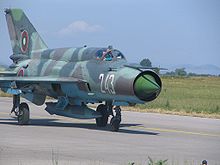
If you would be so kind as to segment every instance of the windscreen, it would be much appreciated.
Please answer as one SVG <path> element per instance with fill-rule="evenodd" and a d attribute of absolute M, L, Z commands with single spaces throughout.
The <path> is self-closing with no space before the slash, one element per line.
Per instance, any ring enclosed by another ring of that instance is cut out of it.
<path fill-rule="evenodd" d="M 115 50 L 107 49 L 101 49 L 97 51 L 96 54 L 96 58 L 97 60 L 110 61 L 115 60 L 113 61 L 118 60 L 125 59 L 124 55 L 119 51 L 114 49 Z"/>

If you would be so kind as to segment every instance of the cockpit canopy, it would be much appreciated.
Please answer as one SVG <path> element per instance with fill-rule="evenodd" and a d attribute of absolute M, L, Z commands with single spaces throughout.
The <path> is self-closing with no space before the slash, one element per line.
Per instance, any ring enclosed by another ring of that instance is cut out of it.
<path fill-rule="evenodd" d="M 103 49 L 99 49 L 96 53 L 96 58 L 97 60 L 110 61 L 114 60 L 114 61 L 116 60 L 125 59 L 124 55 L 119 51 L 115 49 L 111 50 L 113 49 L 105 48 L 101 48 Z"/>

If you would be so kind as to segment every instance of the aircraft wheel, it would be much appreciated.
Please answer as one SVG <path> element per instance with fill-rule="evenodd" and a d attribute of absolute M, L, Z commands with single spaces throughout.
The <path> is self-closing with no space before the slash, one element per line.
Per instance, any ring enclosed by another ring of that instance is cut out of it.
<path fill-rule="evenodd" d="M 16 111 L 14 112 L 16 117 L 20 116 L 19 115 L 19 111 Z"/>
<path fill-rule="evenodd" d="M 108 122 L 108 118 L 109 116 L 107 111 L 107 107 L 103 104 L 100 104 L 97 108 L 97 110 L 96 111 L 101 113 L 102 117 L 96 118 L 96 125 L 99 127 L 105 127 L 106 126 Z"/>
<path fill-rule="evenodd" d="M 30 117 L 29 108 L 27 104 L 25 103 L 21 103 L 19 106 L 18 122 L 19 125 L 27 125 L 29 122 Z"/>
<path fill-rule="evenodd" d="M 111 120 L 110 122 L 111 130 L 115 132 L 118 132 L 120 125 L 121 119 L 117 117 L 114 116 Z"/>

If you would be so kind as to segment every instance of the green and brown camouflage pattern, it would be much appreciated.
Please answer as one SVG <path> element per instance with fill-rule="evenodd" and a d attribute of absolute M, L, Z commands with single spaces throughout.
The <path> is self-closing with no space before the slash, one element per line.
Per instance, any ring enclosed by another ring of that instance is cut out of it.
<path fill-rule="evenodd" d="M 46 95 L 57 99 L 64 97 L 68 99 L 70 105 L 80 105 L 90 103 L 99 103 L 105 101 L 109 101 L 113 103 L 113 105 L 126 105 L 139 103 L 143 103 L 154 100 L 159 94 L 161 90 L 161 81 L 158 75 L 151 70 L 147 70 L 143 71 L 137 68 L 129 67 L 124 55 L 118 50 L 108 47 L 104 48 L 94 47 L 85 47 L 49 49 L 21 9 L 6 9 L 6 15 L 13 52 L 11 58 L 14 62 L 7 72 L 18 73 L 14 76 L 6 76 L 6 74 L 0 74 L 0 86 L 3 91 L 7 92 L 12 87 L 11 83 L 16 82 L 16 89 L 20 90 L 23 97 L 38 105 L 44 104 Z M 100 52 L 105 54 L 110 48 L 113 56 L 110 60 L 99 59 Z"/>
<path fill-rule="evenodd" d="M 37 32 L 36 30 L 27 17 L 21 9 L 7 9 L 5 10 L 6 16 L 6 18 L 8 26 L 11 43 L 13 51 L 13 54 L 23 54 L 29 56 L 34 51 L 39 51 L 47 49 L 47 47 L 45 43 Z M 26 31 L 28 35 L 28 39 L 26 41 L 23 40 L 22 35 L 25 31 Z M 27 48 L 28 49 L 24 51 L 23 52 L 21 48 L 25 41 L 28 46 Z"/>

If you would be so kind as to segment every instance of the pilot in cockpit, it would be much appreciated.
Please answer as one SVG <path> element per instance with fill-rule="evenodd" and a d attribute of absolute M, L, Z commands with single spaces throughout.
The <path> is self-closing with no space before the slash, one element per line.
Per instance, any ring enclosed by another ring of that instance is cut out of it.
<path fill-rule="evenodd" d="M 102 56 L 101 59 L 102 60 L 107 61 L 111 61 L 113 58 L 112 51 L 109 49 L 107 49 L 105 53 L 104 51 Z"/>
<path fill-rule="evenodd" d="M 124 57 L 121 52 L 117 50 L 112 48 L 112 46 L 110 46 L 106 49 L 100 49 L 98 52 L 97 50 L 96 57 L 97 60 L 108 61 L 112 61 L 113 59 L 118 60 L 120 59 L 124 59 Z"/>
<path fill-rule="evenodd" d="M 104 50 L 98 52 L 97 55 L 97 59 L 105 61 L 111 61 L 113 58 L 112 50 L 108 48 L 105 52 Z"/>

